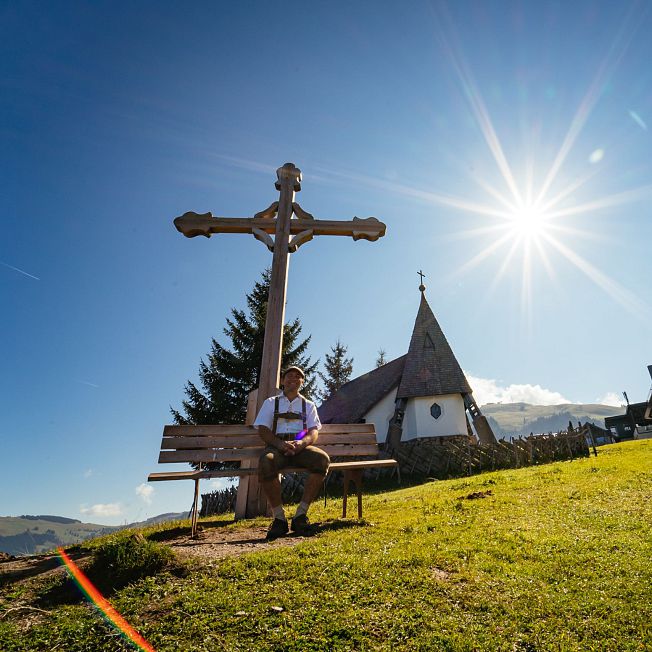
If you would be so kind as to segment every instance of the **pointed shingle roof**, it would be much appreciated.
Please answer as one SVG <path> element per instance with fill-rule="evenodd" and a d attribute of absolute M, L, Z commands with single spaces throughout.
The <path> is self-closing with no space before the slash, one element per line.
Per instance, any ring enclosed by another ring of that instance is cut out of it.
<path fill-rule="evenodd" d="M 408 353 L 345 384 L 317 409 L 322 423 L 358 423 L 369 410 L 398 385 L 397 398 L 406 398 L 472 392 L 463 372 L 452 351 L 423 293 L 411 340 Z"/>
<path fill-rule="evenodd" d="M 464 394 L 473 392 L 467 380 L 422 291 L 420 305 L 412 335 L 398 391 L 397 398 L 406 398 L 460 393 Z"/>
<path fill-rule="evenodd" d="M 317 409 L 322 423 L 358 423 L 372 407 L 399 384 L 406 356 L 403 355 L 345 384 Z"/>

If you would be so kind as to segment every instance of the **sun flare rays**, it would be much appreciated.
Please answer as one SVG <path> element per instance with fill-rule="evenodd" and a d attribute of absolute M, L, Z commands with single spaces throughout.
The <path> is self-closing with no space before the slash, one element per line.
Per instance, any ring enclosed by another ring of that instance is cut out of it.
<path fill-rule="evenodd" d="M 458 278 L 494 258 L 501 258 L 489 287 L 489 296 L 496 291 L 500 281 L 511 270 L 521 278 L 521 311 L 529 324 L 533 313 L 533 287 L 535 266 L 539 265 L 554 284 L 558 280 L 552 256 L 560 257 L 621 305 L 638 317 L 647 318 L 652 314 L 649 308 L 633 294 L 579 254 L 574 244 L 597 236 L 570 222 L 574 217 L 652 197 L 652 184 L 629 189 L 588 200 L 577 197 L 586 196 L 589 182 L 594 180 L 601 170 L 596 165 L 603 158 L 603 151 L 597 156 L 591 155 L 587 162 L 592 166 L 575 175 L 567 174 L 568 161 L 588 120 L 600 99 L 602 91 L 620 63 L 637 27 L 635 12 L 630 10 L 623 21 L 570 121 L 569 126 L 548 168 L 539 179 L 535 174 L 534 156 L 528 156 L 519 179 L 494 126 L 491 116 L 469 66 L 449 15 L 443 10 L 437 22 L 436 36 L 446 58 L 457 78 L 460 88 L 499 172 L 503 191 L 476 173 L 472 175 L 473 181 L 486 193 L 487 203 L 449 197 L 447 203 L 491 222 L 460 232 L 465 239 L 476 237 L 484 244 L 480 250 L 452 272 L 451 277 Z"/>

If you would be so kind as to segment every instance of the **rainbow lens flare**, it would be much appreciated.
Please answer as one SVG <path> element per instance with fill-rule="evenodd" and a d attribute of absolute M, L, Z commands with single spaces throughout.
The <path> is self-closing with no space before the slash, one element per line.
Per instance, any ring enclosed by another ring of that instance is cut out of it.
<path fill-rule="evenodd" d="M 57 551 L 63 563 L 73 579 L 82 592 L 97 608 L 104 617 L 123 634 L 125 638 L 142 650 L 146 652 L 155 652 L 154 648 L 125 620 L 102 594 L 98 590 L 67 554 L 62 547 L 58 547 Z"/>

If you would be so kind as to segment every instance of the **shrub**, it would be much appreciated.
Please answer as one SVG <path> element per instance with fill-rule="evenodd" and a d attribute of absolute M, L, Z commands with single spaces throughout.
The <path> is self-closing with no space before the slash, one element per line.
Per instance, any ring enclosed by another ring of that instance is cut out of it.
<path fill-rule="evenodd" d="M 173 566 L 174 555 L 170 548 L 166 546 L 147 539 L 141 534 L 131 534 L 113 536 L 93 550 L 93 560 L 88 570 L 88 576 L 101 590 L 108 591 L 119 588 L 145 577 L 157 574 L 168 567 Z"/>

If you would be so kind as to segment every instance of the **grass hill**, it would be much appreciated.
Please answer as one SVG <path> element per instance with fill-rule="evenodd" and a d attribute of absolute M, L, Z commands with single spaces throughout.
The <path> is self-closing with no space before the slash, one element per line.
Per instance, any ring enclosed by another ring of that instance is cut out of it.
<path fill-rule="evenodd" d="M 509 437 L 529 434 L 530 432 L 539 433 L 565 429 L 571 420 L 576 427 L 578 420 L 583 423 L 590 422 L 604 428 L 604 417 L 624 413 L 624 409 L 612 406 L 597 404 L 565 404 L 546 406 L 517 403 L 506 404 L 496 403 L 490 403 L 481 406 L 482 413 L 488 418 L 498 437 Z"/>
<path fill-rule="evenodd" d="M 70 551 L 117 609 L 158 652 L 182 650 L 287 650 L 417 650 L 527 652 L 555 650 L 616 652 L 652 649 L 652 473 L 652 440 L 640 440 L 600 447 L 598 456 L 381 491 L 365 497 L 366 521 L 339 521 L 340 501 L 313 505 L 310 516 L 323 524 L 316 537 L 254 545 L 268 519 L 234 522 L 224 517 L 203 520 L 203 539 L 169 546 L 188 530 L 188 522 L 120 532 L 79 545 Z M 70 651 L 129 649 L 63 573 L 52 571 L 36 577 L 32 566 L 24 574 L 13 575 L 0 589 L 0 649 L 9 652 L 58 649 Z M 227 556 L 208 534 L 225 533 L 257 552 Z"/>
<path fill-rule="evenodd" d="M 177 519 L 185 515 L 181 514 L 171 513 L 153 517 L 143 522 L 120 526 L 108 526 L 82 522 L 78 520 L 54 515 L 25 515 L 17 517 L 0 517 L 0 551 L 12 555 L 26 555 L 48 551 L 60 546 L 66 546 L 77 543 L 121 529 L 150 525 L 161 521 Z"/>

